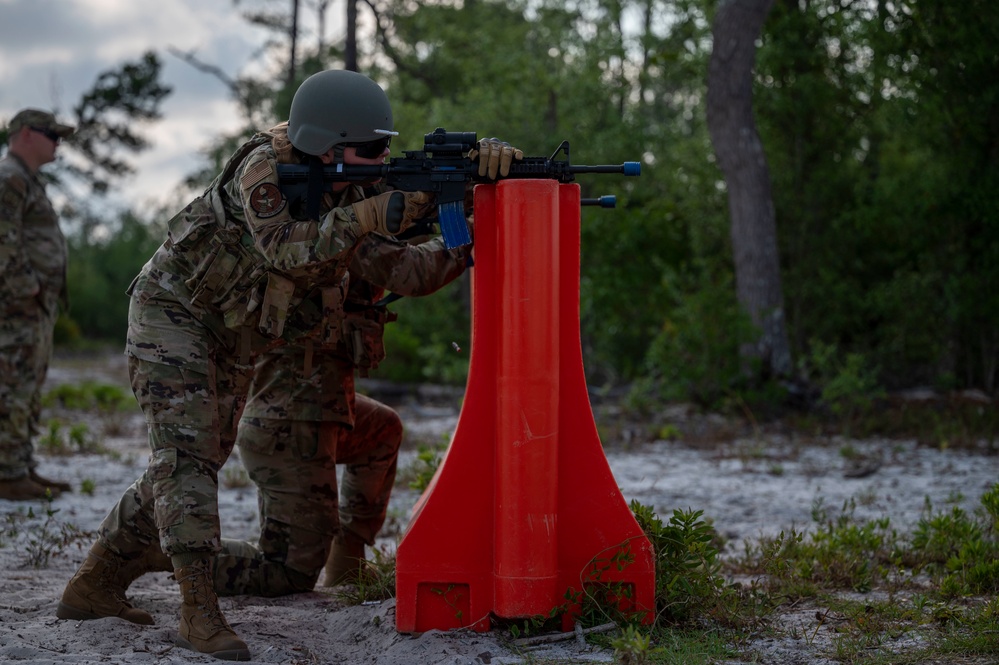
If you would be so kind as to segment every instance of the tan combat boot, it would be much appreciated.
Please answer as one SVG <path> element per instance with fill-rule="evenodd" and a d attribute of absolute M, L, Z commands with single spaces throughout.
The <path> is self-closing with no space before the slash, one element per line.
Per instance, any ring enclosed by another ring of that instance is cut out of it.
<path fill-rule="evenodd" d="M 92 547 L 85 561 L 67 585 L 57 608 L 56 615 L 59 619 L 78 620 L 88 620 L 109 617 L 118 617 L 134 623 L 145 625 L 154 625 L 154 620 L 149 613 L 131 606 L 117 588 L 115 582 L 116 575 L 125 560 L 103 546 L 100 542 L 96 542 Z"/>
<path fill-rule="evenodd" d="M 132 583 L 147 572 L 170 572 L 174 570 L 170 557 L 162 553 L 158 545 L 153 544 L 140 556 L 122 563 L 112 581 L 115 589 L 122 598 L 127 598 L 126 593 Z"/>
<path fill-rule="evenodd" d="M 27 476 L 22 478 L 14 480 L 0 480 L 0 499 L 13 501 L 36 500 L 42 500 L 49 497 L 54 498 L 60 496 L 60 490 L 55 487 L 47 487 L 33 481 L 30 477 Z"/>
<path fill-rule="evenodd" d="M 325 566 L 325 572 L 323 585 L 327 587 L 357 582 L 360 578 L 365 564 L 365 542 L 350 531 L 343 531 L 334 538 L 332 549 Z"/>
<path fill-rule="evenodd" d="M 200 559 L 175 570 L 175 576 L 181 587 L 182 599 L 178 645 L 184 648 L 208 654 L 223 660 L 244 661 L 250 660 L 250 653 L 246 644 L 235 634 L 222 613 L 213 584 L 212 567 L 211 561 L 207 559 Z"/>

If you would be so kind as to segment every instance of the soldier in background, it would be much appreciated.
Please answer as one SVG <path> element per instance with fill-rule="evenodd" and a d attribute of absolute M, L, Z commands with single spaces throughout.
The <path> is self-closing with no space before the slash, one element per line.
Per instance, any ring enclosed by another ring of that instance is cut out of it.
<path fill-rule="evenodd" d="M 0 499 L 16 501 L 38 499 L 70 491 L 71 485 L 39 476 L 33 456 L 32 436 L 38 432 L 41 392 L 51 357 L 54 326 L 60 307 L 67 308 L 66 272 L 67 244 L 39 173 L 40 167 L 55 160 L 59 142 L 74 133 L 74 127 L 57 122 L 52 113 L 35 109 L 23 109 L 9 123 L 8 153 L 0 162 Z"/>

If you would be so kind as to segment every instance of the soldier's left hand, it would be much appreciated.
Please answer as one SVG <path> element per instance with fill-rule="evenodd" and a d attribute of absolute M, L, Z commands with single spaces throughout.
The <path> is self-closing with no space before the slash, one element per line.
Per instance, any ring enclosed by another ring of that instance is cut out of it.
<path fill-rule="evenodd" d="M 523 158 L 523 151 L 516 148 L 507 143 L 496 138 L 481 139 L 476 146 L 469 153 L 469 158 L 473 160 L 478 159 L 479 167 L 478 172 L 479 176 L 487 177 L 492 180 L 509 175 L 510 167 L 513 160 L 519 160 Z"/>

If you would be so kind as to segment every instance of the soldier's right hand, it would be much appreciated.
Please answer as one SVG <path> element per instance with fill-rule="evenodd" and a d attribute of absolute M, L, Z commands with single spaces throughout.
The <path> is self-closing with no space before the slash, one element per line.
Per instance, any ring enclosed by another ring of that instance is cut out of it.
<path fill-rule="evenodd" d="M 376 232 L 385 235 L 397 235 L 412 227 L 415 220 L 427 218 L 435 212 L 435 198 L 433 194 L 417 192 L 390 191 L 353 203 L 354 212 L 363 233 Z"/>

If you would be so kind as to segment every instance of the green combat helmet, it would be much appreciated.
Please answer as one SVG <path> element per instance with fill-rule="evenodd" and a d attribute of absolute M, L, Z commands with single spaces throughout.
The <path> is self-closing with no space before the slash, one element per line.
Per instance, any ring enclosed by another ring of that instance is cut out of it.
<path fill-rule="evenodd" d="M 292 101 L 288 129 L 289 140 L 295 148 L 309 155 L 322 155 L 336 145 L 365 143 L 395 136 L 392 112 L 387 95 L 377 83 L 362 74 L 347 70 L 326 70 L 308 77 L 297 90 Z"/>

